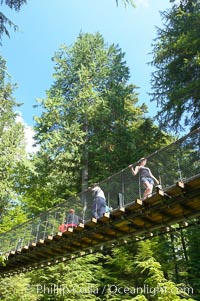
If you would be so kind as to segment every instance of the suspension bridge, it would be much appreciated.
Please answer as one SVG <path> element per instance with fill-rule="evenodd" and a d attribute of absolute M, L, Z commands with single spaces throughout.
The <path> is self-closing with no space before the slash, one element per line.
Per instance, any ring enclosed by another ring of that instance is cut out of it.
<path fill-rule="evenodd" d="M 28 221 L 0 235 L 0 254 L 6 258 L 5 265 L 0 265 L 0 277 L 10 276 L 17 273 L 25 272 L 62 262 L 98 251 L 107 246 L 122 244 L 126 241 L 136 241 L 150 238 L 184 228 L 199 223 L 200 211 L 200 127 L 192 132 L 171 144 L 159 150 L 147 157 L 147 165 L 155 176 L 160 179 L 161 187 L 155 187 L 152 195 L 143 200 L 141 195 L 142 191 L 138 176 L 134 177 L 128 167 L 99 183 L 106 196 L 107 203 L 111 210 L 98 219 L 92 217 L 91 212 L 93 195 L 89 189 L 44 212 Z M 76 214 L 80 217 L 80 222 L 77 227 L 71 226 L 64 231 L 58 230 L 65 220 L 70 208 L 74 209 Z"/>

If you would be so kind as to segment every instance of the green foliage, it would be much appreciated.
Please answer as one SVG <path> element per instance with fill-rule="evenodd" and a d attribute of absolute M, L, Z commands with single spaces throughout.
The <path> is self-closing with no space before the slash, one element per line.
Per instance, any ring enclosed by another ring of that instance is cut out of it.
<path fill-rule="evenodd" d="M 134 7 L 135 7 L 134 1 L 132 0 L 121 0 L 122 4 L 123 2 L 126 7 L 126 5 L 130 5 Z M 117 6 L 119 4 L 119 0 L 116 0 Z"/>
<path fill-rule="evenodd" d="M 9 37 L 10 37 L 8 27 L 7 29 L 7 24 L 15 30 L 15 31 L 18 30 L 18 26 L 16 25 L 1 12 L 0 13 L 0 42 L 2 39 L 3 34 L 5 34 Z M 27 0 L 2 0 L 1 3 L 1 5 L 3 5 L 5 1 L 5 5 L 7 5 L 10 9 L 14 9 L 15 11 L 19 11 L 21 8 L 21 6 L 27 3 Z"/>
<path fill-rule="evenodd" d="M 6 301 L 36 301 L 38 300 L 37 295 L 33 288 L 31 288 L 30 283 L 30 278 L 25 275 L 21 274 L 20 275 L 14 276 L 7 278 L 1 278 L 0 281 L 0 292 L 1 300 Z"/>
<path fill-rule="evenodd" d="M 15 226 L 23 223 L 27 220 L 27 216 L 22 207 L 22 206 L 15 204 L 11 204 L 8 206 L 7 207 L 2 216 L 0 230 L 0 234 L 8 231 L 14 227 Z"/>
<path fill-rule="evenodd" d="M 0 58 L 0 120 L 0 154 L 1 152 L 0 161 L 0 179 L 1 177 L 0 186 L 0 216 L 8 204 L 11 200 L 15 200 L 17 196 L 15 190 L 17 179 L 15 171 L 17 167 L 21 164 L 25 155 L 25 150 L 24 129 L 21 123 L 16 122 L 16 115 L 13 110 L 13 108 L 19 105 L 12 99 L 12 94 L 14 87 L 8 80 L 5 60 L 1 56 Z"/>
<path fill-rule="evenodd" d="M 39 271 L 31 273 L 30 276 L 32 278 L 31 285 L 36 291 L 41 301 L 46 300 L 57 300 L 61 301 L 68 300 L 78 300 L 82 301 L 87 300 L 99 300 L 99 288 L 101 281 L 100 281 L 103 268 L 101 263 L 103 256 L 98 253 L 94 255 L 89 255 L 86 257 L 78 258 L 75 260 L 69 261 L 65 264 L 60 264 L 55 266 L 49 267 Z"/>
<path fill-rule="evenodd" d="M 181 231 L 169 234 L 153 239 L 152 246 L 153 252 L 154 250 L 155 257 L 160 263 L 166 279 L 168 279 L 177 282 L 175 283 L 182 281 L 187 283 L 187 274 L 188 258 L 187 249 L 188 243 L 186 240 L 186 232 Z"/>
<path fill-rule="evenodd" d="M 5 266 L 6 264 L 7 257 L 4 255 L 0 255 L 0 266 Z"/>
<path fill-rule="evenodd" d="M 148 301 L 148 299 L 146 299 L 146 297 L 142 295 L 139 295 L 135 297 L 130 299 L 124 299 L 124 301 Z"/>
<path fill-rule="evenodd" d="M 157 36 L 154 42 L 153 49 L 153 61 L 150 63 L 156 68 L 152 75 L 152 86 L 154 91 L 152 94 L 152 100 L 157 102 L 160 108 L 156 116 L 161 126 L 177 131 L 185 126 L 189 126 L 192 128 L 196 128 L 200 126 L 200 108 L 199 104 L 200 100 L 200 79 L 199 75 L 200 71 L 200 58 L 199 54 L 200 46 L 199 30 L 200 26 L 200 2 L 197 0 L 187 0 L 174 3 L 172 9 L 161 13 L 164 23 L 164 28 L 157 28 Z"/>
<path fill-rule="evenodd" d="M 141 286 L 146 287 L 146 293 L 144 290 L 144 295 L 152 300 L 172 301 L 175 300 L 185 300 L 189 297 L 187 293 L 189 291 L 180 285 L 178 287 L 174 282 L 167 280 L 164 276 L 160 263 L 155 260 L 152 256 L 151 247 L 150 248 L 151 243 L 148 241 L 144 241 L 139 243 L 138 253 L 135 257 L 135 261 L 134 262 L 136 270 L 139 276 L 138 280 L 138 284 Z M 190 294 L 192 291 L 190 289 Z"/>
<path fill-rule="evenodd" d="M 43 112 L 40 117 L 36 117 L 35 136 L 37 143 L 41 147 L 32 162 L 35 167 L 34 172 L 27 174 L 27 180 L 20 184 L 23 195 L 23 199 L 34 212 L 40 211 L 66 199 L 73 194 L 84 190 L 93 183 L 100 181 L 130 164 L 130 162 L 155 150 L 168 142 L 169 138 L 156 127 L 151 119 L 145 119 L 144 114 L 147 110 L 146 105 L 137 106 L 138 98 L 135 85 L 128 83 L 130 75 L 125 59 L 125 55 L 117 45 L 107 45 L 99 33 L 93 35 L 81 33 L 73 45 L 69 47 L 65 45 L 61 46 L 54 56 L 53 61 L 55 65 L 54 82 L 45 99 L 37 100 Z"/>
<path fill-rule="evenodd" d="M 188 267 L 188 280 L 191 286 L 193 287 L 194 291 L 194 296 L 196 296 L 197 300 L 200 300 L 200 230 L 199 225 L 191 227 L 187 230 L 186 236 L 188 240 L 188 254 L 189 258 Z"/>
<path fill-rule="evenodd" d="M 135 132 L 134 139 L 134 152 L 129 156 L 132 156 L 131 162 L 136 162 L 139 158 L 147 156 L 153 153 L 163 147 L 173 142 L 173 137 L 162 131 L 154 124 L 152 119 L 148 118 L 146 118 L 139 126 Z"/>
<path fill-rule="evenodd" d="M 152 249 L 155 255 L 156 260 L 158 260 L 161 265 L 166 279 L 168 279 L 177 283 L 181 282 L 188 288 L 196 300 L 200 300 L 200 294 L 199 289 L 200 285 L 199 280 L 199 269 L 200 271 L 199 262 L 200 262 L 199 257 L 199 244 L 200 246 L 199 237 L 199 228 L 198 224 L 197 224 L 174 233 L 170 235 L 166 235 L 155 239 L 151 241 L 152 245 Z"/>
<path fill-rule="evenodd" d="M 32 160 L 35 167 L 34 173 L 30 174 L 24 186 L 29 187 L 22 198 L 31 204 L 37 204 L 41 207 L 45 208 L 63 200 L 80 190 L 80 185 L 84 191 L 90 182 L 99 181 L 129 164 L 130 160 L 130 155 L 134 150 L 134 137 L 136 129 L 143 123 L 145 106 L 136 106 L 137 101 L 136 86 L 127 83 L 130 74 L 124 59 L 124 54 L 118 46 L 113 45 L 109 46 L 105 44 L 103 37 L 98 33 L 94 35 L 88 34 L 80 34 L 73 46 L 68 47 L 63 44 L 53 58 L 55 65 L 54 82 L 45 99 L 38 100 L 42 110 L 42 117 L 35 117 L 36 123 L 35 129 L 36 133 L 35 137 L 41 148 Z"/>

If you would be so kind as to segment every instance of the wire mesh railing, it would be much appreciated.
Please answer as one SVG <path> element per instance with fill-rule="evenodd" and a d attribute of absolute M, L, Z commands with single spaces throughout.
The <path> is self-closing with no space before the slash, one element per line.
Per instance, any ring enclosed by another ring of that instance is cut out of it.
<path fill-rule="evenodd" d="M 79 217 L 79 222 L 84 223 L 92 218 L 92 206 L 94 198 L 94 193 L 89 189 L 84 192 L 71 197 L 64 202 L 44 212 L 21 225 L 14 228 L 7 232 L 0 235 L 0 254 L 4 254 L 13 251 L 18 251 L 39 241 L 44 240 L 50 236 L 55 236 L 59 230 L 64 231 L 67 229 L 61 228 L 61 225 L 66 225 L 70 209 L 73 208 L 72 219 L 75 215 Z M 200 127 L 182 138 L 148 156 L 147 159 L 147 165 L 150 169 L 152 173 L 159 181 L 163 189 L 173 185 L 178 181 L 183 181 L 200 174 Z M 140 182 L 139 175 L 133 176 L 129 167 L 123 170 L 106 179 L 99 184 L 105 195 L 107 206 L 113 210 L 132 202 L 139 198 L 141 199 L 143 194 L 144 189 Z M 134 168 L 138 163 L 133 163 Z M 71 227 L 75 226 L 72 221 Z"/>

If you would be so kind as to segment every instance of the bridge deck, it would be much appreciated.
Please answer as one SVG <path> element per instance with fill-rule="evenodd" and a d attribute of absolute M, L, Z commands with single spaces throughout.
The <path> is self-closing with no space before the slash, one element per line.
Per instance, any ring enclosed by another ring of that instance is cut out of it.
<path fill-rule="evenodd" d="M 188 222 L 192 219 L 196 218 L 200 216 L 200 173 L 198 175 L 183 182 L 179 182 L 163 191 L 158 189 L 156 193 L 151 197 L 143 201 L 138 199 L 128 204 L 124 207 L 116 209 L 106 214 L 98 220 L 92 219 L 74 229 L 70 228 L 64 233 L 59 232 L 53 236 L 49 236 L 44 240 L 39 241 L 16 251 L 11 251 L 7 256 L 6 266 L 0 266 L 0 272 L 1 276 L 6 276 L 25 271 L 31 270 L 45 265 L 49 265 L 68 260 L 74 257 L 78 257 L 98 249 L 103 246 L 122 241 L 127 238 L 134 240 L 142 239 L 170 231 L 171 226 L 178 223 L 184 226 L 184 222 Z"/>

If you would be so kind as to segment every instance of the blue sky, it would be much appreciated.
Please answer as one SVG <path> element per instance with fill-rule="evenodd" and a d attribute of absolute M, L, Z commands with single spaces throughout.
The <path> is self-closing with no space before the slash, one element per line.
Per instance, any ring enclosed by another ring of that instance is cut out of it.
<path fill-rule="evenodd" d="M 115 0 L 27 0 L 27 5 L 23 6 L 18 13 L 3 6 L 2 10 L 11 20 L 19 26 L 20 30 L 17 32 L 10 31 L 11 35 L 10 39 L 4 35 L 1 48 L 1 55 L 6 59 L 8 71 L 12 78 L 12 82 L 17 83 L 19 88 L 13 93 L 17 101 L 24 104 L 20 109 L 24 122 L 31 127 L 34 123 L 33 116 L 41 114 L 39 110 L 32 107 L 36 104 L 36 98 L 41 98 L 45 97 L 45 91 L 49 89 L 53 81 L 52 75 L 54 66 L 51 60 L 54 54 L 62 44 L 72 45 L 81 31 L 84 33 L 94 33 L 99 32 L 104 38 L 106 43 L 111 44 L 118 44 L 125 54 L 125 59 L 131 75 L 130 82 L 140 87 L 138 91 L 139 95 L 139 103 L 145 102 L 149 108 L 149 115 L 152 116 L 156 113 L 156 104 L 149 101 L 148 91 L 150 93 L 150 75 L 153 69 L 147 64 L 152 58 L 150 54 L 152 41 L 156 36 L 155 26 L 162 27 L 162 21 L 159 12 L 171 7 L 169 0 L 135 0 L 136 8 L 129 6 L 125 7 L 119 0 L 119 6 L 117 6 Z"/>

